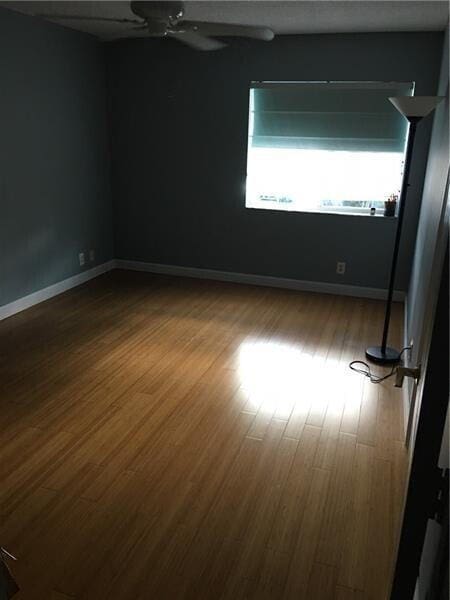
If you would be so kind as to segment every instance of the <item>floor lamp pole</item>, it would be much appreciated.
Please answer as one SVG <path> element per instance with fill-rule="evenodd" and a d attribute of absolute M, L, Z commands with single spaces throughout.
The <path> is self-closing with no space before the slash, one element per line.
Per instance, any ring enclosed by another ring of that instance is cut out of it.
<path fill-rule="evenodd" d="M 415 136 L 417 125 L 424 117 L 431 113 L 444 98 L 440 96 L 401 96 L 397 97 L 390 97 L 389 100 L 394 106 L 410 123 L 410 127 L 406 149 L 405 162 L 400 199 L 396 233 L 391 268 L 382 341 L 381 346 L 370 347 L 366 349 L 366 357 L 373 362 L 386 365 L 399 363 L 401 356 L 401 352 L 387 345 L 396 272 L 405 207 L 409 184 L 409 177 Z"/>
<path fill-rule="evenodd" d="M 381 364 L 394 364 L 400 361 L 400 352 L 393 348 L 387 346 L 387 342 L 391 313 L 396 271 L 397 266 L 400 243 L 406 199 L 409 185 L 409 176 L 417 124 L 420 120 L 420 117 L 409 117 L 410 125 L 405 160 L 405 164 L 399 205 L 399 209 L 396 233 L 391 268 L 384 324 L 382 340 L 381 346 L 371 347 L 366 350 L 366 357 L 374 362 Z"/>

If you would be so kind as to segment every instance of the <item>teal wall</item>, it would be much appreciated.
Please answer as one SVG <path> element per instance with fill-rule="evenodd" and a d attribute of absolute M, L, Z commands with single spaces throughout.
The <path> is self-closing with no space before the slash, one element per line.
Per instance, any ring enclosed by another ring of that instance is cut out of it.
<path fill-rule="evenodd" d="M 126 40 L 109 45 L 108 56 L 113 154 L 113 177 L 116 257 L 127 259 L 381 288 L 386 288 L 396 221 L 378 218 L 291 213 L 244 209 L 249 84 L 251 80 L 345 80 L 416 81 L 416 94 L 434 94 L 437 86 L 443 35 L 439 33 L 393 33 L 382 34 L 283 36 L 270 43 L 240 41 L 219 52 L 204 53 L 191 50 L 171 40 Z M 431 124 L 430 120 L 420 127 L 413 164 L 411 192 L 406 212 L 397 288 L 406 290 L 409 279 Z M 335 275 L 337 260 L 348 262 L 345 276 Z"/>
<path fill-rule="evenodd" d="M 443 35 L 435 33 L 302 36 L 281 37 L 268 44 L 236 40 L 226 50 L 210 53 L 195 52 L 170 40 L 129 40 L 101 46 L 92 37 L 0 8 L 0 306 L 115 257 L 145 261 L 382 288 L 386 285 L 395 225 L 393 220 L 349 216 L 300 214 L 244 209 L 247 132 L 248 87 L 251 80 L 378 80 L 415 81 L 417 94 L 430 94 L 436 91 Z M 431 123 L 430 119 L 420 127 L 413 166 L 413 183 L 407 209 L 397 288 L 407 289 L 415 238 Z M 97 260 L 79 268 L 78 253 L 94 248 Z M 336 260 L 348 262 L 345 277 L 335 275 Z"/>
<path fill-rule="evenodd" d="M 113 257 L 112 217 L 108 125 L 107 121 L 104 49 L 92 37 L 0 8 L 0 306 L 83 271 L 78 262 L 78 252 L 94 248 L 97 261 L 86 264 L 86 269 Z"/>

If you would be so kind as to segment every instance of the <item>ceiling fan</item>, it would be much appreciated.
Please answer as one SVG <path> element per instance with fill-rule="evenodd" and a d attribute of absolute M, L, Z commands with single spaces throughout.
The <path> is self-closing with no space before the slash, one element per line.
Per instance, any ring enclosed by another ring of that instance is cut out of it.
<path fill-rule="evenodd" d="M 171 37 L 198 50 L 216 50 L 227 46 L 224 42 L 214 39 L 215 36 L 221 37 L 232 36 L 251 38 L 270 42 L 274 37 L 273 31 L 266 27 L 249 26 L 237 24 L 230 24 L 183 20 L 184 12 L 184 2 L 167 0 L 165 1 L 130 1 L 131 11 L 141 20 L 135 19 L 69 15 L 60 14 L 56 15 L 39 15 L 53 19 L 70 20 L 81 20 L 104 21 L 123 23 L 129 23 L 135 25 L 134 30 L 142 31 L 143 37 L 154 37 L 158 38 Z"/>

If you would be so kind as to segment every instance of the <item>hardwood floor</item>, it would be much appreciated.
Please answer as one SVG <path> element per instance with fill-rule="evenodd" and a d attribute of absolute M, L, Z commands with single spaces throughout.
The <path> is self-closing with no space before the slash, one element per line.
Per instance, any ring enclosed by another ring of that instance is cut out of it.
<path fill-rule="evenodd" d="M 21 589 L 17 600 L 227 599 L 384 600 L 387 595 L 399 525 L 406 466 L 400 392 L 389 382 L 375 386 L 348 369 L 348 361 L 363 357 L 365 345 L 379 341 L 384 305 L 375 301 L 116 271 L 0 323 L 0 465 L 0 542 L 20 559 L 12 566 Z M 392 342 L 401 346 L 402 307 L 394 305 Z"/>

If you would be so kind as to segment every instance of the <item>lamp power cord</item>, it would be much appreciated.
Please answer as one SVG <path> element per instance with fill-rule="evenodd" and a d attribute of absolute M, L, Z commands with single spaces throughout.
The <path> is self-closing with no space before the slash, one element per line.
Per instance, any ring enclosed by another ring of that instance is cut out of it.
<path fill-rule="evenodd" d="M 370 383 L 379 384 L 391 377 L 397 373 L 398 368 L 397 366 L 393 366 L 390 372 L 383 376 L 373 373 L 369 364 L 363 361 L 359 360 L 354 360 L 349 363 L 349 368 L 354 371 L 368 378 L 372 382 Z M 407 346 L 402 349 L 399 356 L 401 357 L 405 351 L 409 350 L 413 347 Z M 355 366 L 360 365 L 362 366 Z"/>

